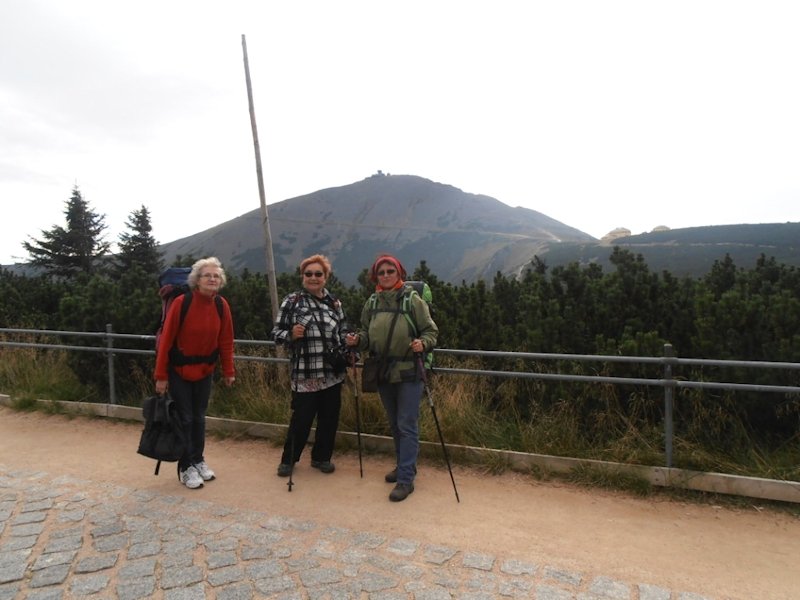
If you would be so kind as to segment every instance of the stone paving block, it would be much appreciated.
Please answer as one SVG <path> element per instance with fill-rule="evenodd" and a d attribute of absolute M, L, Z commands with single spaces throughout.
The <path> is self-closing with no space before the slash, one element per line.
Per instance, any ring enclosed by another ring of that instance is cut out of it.
<path fill-rule="evenodd" d="M 583 580 L 583 576 L 581 574 L 549 566 L 546 566 L 543 570 L 543 576 L 548 579 L 552 579 L 564 583 L 574 586 L 579 586 Z"/>
<path fill-rule="evenodd" d="M 58 522 L 79 522 L 83 520 L 85 516 L 85 510 L 81 509 L 76 509 L 72 510 L 65 511 L 59 514 L 58 518 Z"/>
<path fill-rule="evenodd" d="M 114 535 L 109 535 L 93 539 L 93 545 L 98 552 L 104 552 L 119 551 L 125 548 L 129 542 L 129 537 L 126 532 Z"/>
<path fill-rule="evenodd" d="M 255 580 L 279 576 L 284 574 L 284 566 L 277 560 L 262 560 L 260 561 L 252 562 L 245 566 L 245 570 L 249 578 Z"/>
<path fill-rule="evenodd" d="M 178 588 L 166 590 L 164 593 L 164 600 L 206 600 L 205 586 L 201 583 L 199 583 L 187 588 Z"/>
<path fill-rule="evenodd" d="M 607 577 L 597 577 L 591 581 L 588 592 L 610 600 L 630 600 L 632 595 L 630 586 L 622 582 L 613 580 Z"/>
<path fill-rule="evenodd" d="M 443 565 L 456 555 L 457 550 L 445 546 L 437 545 L 427 545 L 424 549 L 424 561 L 439 565 Z"/>
<path fill-rule="evenodd" d="M 119 534 L 126 530 L 124 523 L 120 520 L 113 520 L 113 521 L 106 523 L 94 528 L 90 531 L 91 536 L 95 538 Z"/>
<path fill-rule="evenodd" d="M 10 535 L 13 537 L 21 537 L 35 535 L 40 535 L 44 528 L 44 523 L 34 523 L 18 525 L 10 525 Z"/>
<path fill-rule="evenodd" d="M 368 571 L 360 573 L 356 579 L 361 590 L 371 594 L 379 591 L 388 590 L 396 587 L 400 582 L 397 577 L 391 577 L 381 573 Z"/>
<path fill-rule="evenodd" d="M 22 537 L 10 538 L 4 542 L 2 547 L 3 551 L 11 551 L 31 549 L 38 542 L 38 536 L 26 536 Z"/>
<path fill-rule="evenodd" d="M 255 597 L 252 584 L 248 583 L 242 583 L 229 586 L 226 586 L 216 590 L 216 600 L 250 600 Z"/>
<path fill-rule="evenodd" d="M 86 575 L 88 576 L 76 577 L 71 580 L 69 585 L 70 589 L 70 593 L 76 596 L 86 596 L 100 592 L 107 587 L 110 579 L 105 575 Z"/>
<path fill-rule="evenodd" d="M 206 561 L 209 569 L 216 569 L 236 564 L 238 561 L 235 551 L 224 551 L 222 552 L 213 552 L 208 554 Z"/>
<path fill-rule="evenodd" d="M 121 582 L 116 587 L 117 600 L 137 600 L 140 598 L 148 598 L 152 597 L 155 590 L 155 578 L 146 578 L 141 580 Z"/>
<path fill-rule="evenodd" d="M 127 562 L 118 570 L 118 576 L 120 580 L 135 580 L 150 577 L 154 577 L 157 563 L 156 558 L 145 558 Z"/>
<path fill-rule="evenodd" d="M 212 586 L 216 587 L 238 582 L 242 581 L 245 575 L 242 567 L 237 565 L 237 566 L 226 567 L 209 571 L 207 576 L 207 580 Z"/>
<path fill-rule="evenodd" d="M 304 586 L 308 587 L 312 587 L 339 582 L 343 579 L 343 575 L 339 569 L 326 567 L 303 570 L 299 573 L 300 579 Z"/>
<path fill-rule="evenodd" d="M 258 593 L 269 596 L 294 589 L 296 585 L 294 580 L 288 576 L 282 576 L 280 577 L 257 580 L 254 581 L 254 587 Z"/>
<path fill-rule="evenodd" d="M 517 577 L 513 577 L 509 579 L 500 581 L 498 587 L 498 591 L 501 596 L 517 598 L 529 598 L 531 591 L 533 588 L 533 582 L 530 580 Z"/>
<path fill-rule="evenodd" d="M 21 580 L 24 578 L 27 567 L 27 559 L 23 559 L 18 561 L 0 562 L 0 584 L 3 584 Z"/>
<path fill-rule="evenodd" d="M 712 600 L 705 596 L 698 594 L 690 592 L 679 592 L 677 596 L 677 600 Z"/>
<path fill-rule="evenodd" d="M 114 553 L 104 553 L 83 558 L 78 562 L 75 568 L 75 573 L 94 573 L 103 570 L 112 568 L 116 563 L 118 559 L 118 554 Z"/>
<path fill-rule="evenodd" d="M 25 512 L 21 513 L 12 519 L 11 526 L 19 525 L 23 525 L 31 523 L 41 523 L 46 519 L 47 513 L 44 511 L 37 511 L 33 512 Z"/>
<path fill-rule="evenodd" d="M 62 552 L 56 552 L 40 555 L 35 561 L 31 567 L 31 571 L 35 571 L 58 565 L 71 564 L 77 553 L 76 551 L 64 551 Z"/>
<path fill-rule="evenodd" d="M 462 563 L 465 567 L 487 571 L 491 571 L 494 565 L 495 557 L 491 555 L 474 552 L 466 552 L 462 558 Z"/>
<path fill-rule="evenodd" d="M 66 527 L 50 531 L 49 537 L 51 541 L 55 539 L 60 539 L 66 537 L 83 537 L 83 528 L 80 526 L 72 526 L 70 527 Z"/>
<path fill-rule="evenodd" d="M 500 572 L 511 575 L 534 575 L 538 567 L 538 566 L 532 563 L 511 559 L 507 559 L 502 562 L 500 566 Z"/>
<path fill-rule="evenodd" d="M 60 600 L 64 597 L 64 593 L 62 589 L 48 589 L 46 590 L 36 590 L 32 591 L 26 596 L 26 600 Z"/>
<path fill-rule="evenodd" d="M 134 559 L 157 555 L 161 550 L 161 543 L 158 541 L 147 541 L 149 542 L 133 543 L 129 548 L 127 554 L 127 559 Z"/>
<path fill-rule="evenodd" d="M 492 573 L 484 573 L 480 572 L 478 573 L 474 573 L 466 580 L 465 584 L 469 589 L 487 592 L 494 592 L 498 586 L 497 576 Z"/>
<path fill-rule="evenodd" d="M 387 551 L 403 556 L 411 556 L 416 552 L 419 547 L 419 542 L 403 538 L 398 538 L 390 542 L 387 547 Z"/>
<path fill-rule="evenodd" d="M 638 586 L 639 590 L 639 600 L 670 600 L 671 596 L 670 590 L 647 584 L 641 584 Z"/>
<path fill-rule="evenodd" d="M 52 537 L 43 550 L 43 553 L 61 552 L 71 550 L 79 550 L 83 544 L 83 539 L 82 535 L 73 535 L 70 536 L 52 539 Z"/>
<path fill-rule="evenodd" d="M 576 598 L 573 592 L 549 585 L 544 584 L 536 587 L 534 596 L 535 600 L 575 600 Z"/>
<path fill-rule="evenodd" d="M 60 585 L 65 581 L 70 570 L 70 564 L 58 564 L 60 565 L 50 566 L 34 572 L 29 584 L 32 588 L 43 587 L 51 585 Z"/>
<path fill-rule="evenodd" d="M 204 574 L 203 569 L 198 566 L 192 566 L 188 568 L 178 568 L 164 569 L 161 581 L 161 588 L 168 590 L 173 588 L 188 587 L 194 584 L 204 581 Z"/>
<path fill-rule="evenodd" d="M 439 587 L 421 587 L 421 588 L 413 591 L 413 596 L 414 600 L 451 600 L 452 597 L 449 591 Z"/>
<path fill-rule="evenodd" d="M 241 551 L 241 557 L 243 561 L 255 560 L 268 558 L 272 555 L 272 551 L 269 547 L 263 546 L 244 546 Z"/>
<path fill-rule="evenodd" d="M 7 584 L 0 584 L 0 600 L 15 600 L 20 590 L 19 584 L 13 583 Z"/>

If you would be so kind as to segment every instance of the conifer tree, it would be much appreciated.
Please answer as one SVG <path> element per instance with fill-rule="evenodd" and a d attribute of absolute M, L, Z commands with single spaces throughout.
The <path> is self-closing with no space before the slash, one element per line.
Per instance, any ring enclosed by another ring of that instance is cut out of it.
<path fill-rule="evenodd" d="M 42 230 L 42 239 L 38 240 L 32 237 L 30 242 L 23 242 L 23 246 L 30 256 L 30 264 L 44 269 L 50 274 L 70 279 L 79 273 L 91 274 L 97 271 L 102 263 L 98 260 L 108 252 L 109 244 L 103 240 L 103 233 L 106 228 L 104 215 L 97 214 L 83 198 L 77 186 L 75 186 L 65 208 L 66 228 L 55 224 L 49 231 Z"/>
<path fill-rule="evenodd" d="M 163 253 L 158 250 L 158 244 L 152 235 L 152 228 L 150 214 L 147 208 L 143 204 L 138 210 L 134 210 L 129 216 L 126 224 L 127 230 L 119 235 L 119 252 L 116 257 L 115 265 L 118 272 L 123 273 L 136 268 L 149 275 L 158 275 L 163 269 Z"/>

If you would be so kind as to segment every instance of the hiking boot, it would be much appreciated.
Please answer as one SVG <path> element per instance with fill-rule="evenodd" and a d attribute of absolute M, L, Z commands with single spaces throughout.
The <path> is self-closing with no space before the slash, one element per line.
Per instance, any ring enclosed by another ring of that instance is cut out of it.
<path fill-rule="evenodd" d="M 180 480 L 188 489 L 195 489 L 203 487 L 203 480 L 200 474 L 194 465 L 190 465 L 186 470 L 180 472 Z"/>
<path fill-rule="evenodd" d="M 390 501 L 397 502 L 402 501 L 408 497 L 414 490 L 414 485 L 411 483 L 397 483 L 396 485 L 389 495 Z"/>
<path fill-rule="evenodd" d="M 393 470 L 386 474 L 384 478 L 387 483 L 397 483 L 397 470 L 396 466 Z M 417 471 L 416 466 L 414 466 L 414 474 L 416 475 Z"/>
<path fill-rule="evenodd" d="M 328 461 L 317 461 L 311 460 L 311 467 L 319 470 L 324 473 L 333 473 L 335 470 L 335 466 L 332 462 Z"/>
<path fill-rule="evenodd" d="M 197 470 L 203 481 L 209 481 L 215 479 L 215 473 L 208 465 L 204 460 L 194 465 Z"/>
<path fill-rule="evenodd" d="M 287 477 L 291 474 L 292 468 L 291 464 L 284 463 L 280 463 L 277 470 L 277 475 L 281 477 Z"/>

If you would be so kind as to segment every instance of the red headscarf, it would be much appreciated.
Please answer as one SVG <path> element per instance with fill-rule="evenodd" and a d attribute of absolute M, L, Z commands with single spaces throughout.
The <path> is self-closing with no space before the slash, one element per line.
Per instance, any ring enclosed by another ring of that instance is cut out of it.
<path fill-rule="evenodd" d="M 377 285 L 378 279 L 377 273 L 381 264 L 389 263 L 397 269 L 398 275 L 398 280 L 393 289 L 399 289 L 403 287 L 407 274 L 405 269 L 398 259 L 390 255 L 381 255 L 376 260 L 370 269 L 370 280 L 376 284 L 376 290 L 380 291 L 380 290 L 384 289 Z"/>

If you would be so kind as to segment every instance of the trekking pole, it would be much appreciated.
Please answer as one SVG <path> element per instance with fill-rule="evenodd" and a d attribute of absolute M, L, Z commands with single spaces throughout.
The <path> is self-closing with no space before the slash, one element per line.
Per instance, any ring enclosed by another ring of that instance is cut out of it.
<path fill-rule="evenodd" d="M 421 353 L 417 353 L 417 363 L 420 370 L 429 405 L 431 409 L 434 420 L 439 437 L 444 457 L 446 462 L 456 498 L 460 504 L 460 499 L 454 478 L 448 453 L 446 447 L 433 401 L 431 391 L 429 386 L 426 372 Z"/>
<path fill-rule="evenodd" d="M 294 440 L 292 426 L 292 419 L 294 412 L 293 410 L 290 419 L 288 429 L 288 434 L 290 437 L 290 451 L 291 449 L 290 463 L 289 478 L 287 484 L 289 493 L 292 491 L 293 483 L 293 470 L 295 462 L 294 457 Z"/>
<path fill-rule="evenodd" d="M 357 377 L 356 358 L 355 353 L 351 353 L 350 356 L 352 363 L 352 376 L 354 385 L 355 407 L 356 413 L 357 439 L 359 463 L 360 473 L 360 477 L 363 478 L 362 446 L 361 433 L 360 407 L 359 402 L 359 389 Z"/>

